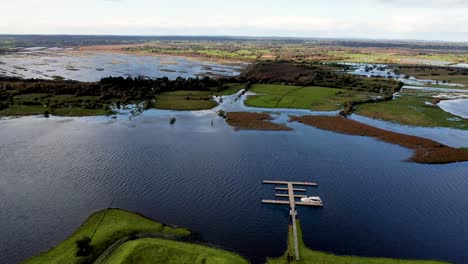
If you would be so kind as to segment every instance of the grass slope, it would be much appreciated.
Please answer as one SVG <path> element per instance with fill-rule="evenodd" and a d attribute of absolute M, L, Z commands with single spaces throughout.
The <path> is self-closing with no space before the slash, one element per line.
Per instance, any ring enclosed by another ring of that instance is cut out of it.
<path fill-rule="evenodd" d="M 208 264 L 247 264 L 248 262 L 238 255 L 228 252 L 201 245 L 169 240 L 156 238 L 146 238 L 128 242 L 119 247 L 105 263 L 112 264 L 125 264 L 148 263 L 158 263 L 177 264 L 181 263 Z"/>
<path fill-rule="evenodd" d="M 333 111 L 343 109 L 343 103 L 347 101 L 354 101 L 366 99 L 372 96 L 377 96 L 377 94 L 355 91 L 322 87 L 306 87 L 282 85 L 265 85 L 257 84 L 251 86 L 251 91 L 259 94 L 254 96 L 249 96 L 245 103 L 246 105 L 254 107 L 273 108 L 284 108 L 309 109 L 319 111 Z"/>
<path fill-rule="evenodd" d="M 171 228 L 145 217 L 125 211 L 116 209 L 110 209 L 95 213 L 88 218 L 79 229 L 74 232 L 70 237 L 51 250 L 22 262 L 26 264 L 48 264 L 79 263 L 84 260 L 83 257 L 76 257 L 77 248 L 76 241 L 85 237 L 92 237 L 91 245 L 94 247 L 93 253 L 94 259 L 100 254 L 111 244 L 121 238 L 138 233 L 160 233 L 175 234 L 183 236 L 190 235 L 190 230 L 179 228 Z"/>
<path fill-rule="evenodd" d="M 303 235 L 301 230 L 299 221 L 297 221 L 299 247 L 300 261 L 295 261 L 295 257 L 291 263 L 318 264 L 440 264 L 445 262 L 431 261 L 407 260 L 380 258 L 356 257 L 354 256 L 341 256 L 315 251 L 307 248 L 302 239 Z M 290 251 L 292 256 L 294 255 L 294 246 L 292 228 L 290 225 L 288 236 L 288 250 L 282 257 L 274 259 L 268 259 L 267 264 L 288 264 L 288 256 Z"/>

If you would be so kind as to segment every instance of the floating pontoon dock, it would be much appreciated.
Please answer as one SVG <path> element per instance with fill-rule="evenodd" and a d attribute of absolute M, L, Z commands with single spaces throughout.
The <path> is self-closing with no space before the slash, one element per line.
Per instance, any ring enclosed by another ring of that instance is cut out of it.
<path fill-rule="evenodd" d="M 262 203 L 268 204 L 285 205 L 290 205 L 290 212 L 293 230 L 294 242 L 295 254 L 296 260 L 300 260 L 298 244 L 298 240 L 296 222 L 297 211 L 295 210 L 296 205 L 303 206 L 323 207 L 323 203 L 321 201 L 299 202 L 294 199 L 299 198 L 307 198 L 307 195 L 295 195 L 294 192 L 296 191 L 305 193 L 306 189 L 295 189 L 293 185 L 306 186 L 310 186 L 317 187 L 318 185 L 317 183 L 301 182 L 275 181 L 264 180 L 263 183 L 264 184 L 287 185 L 287 188 L 277 187 L 276 186 L 275 190 L 280 191 L 288 191 L 288 194 L 275 194 L 276 197 L 280 197 L 289 198 L 288 200 L 262 200 Z"/>

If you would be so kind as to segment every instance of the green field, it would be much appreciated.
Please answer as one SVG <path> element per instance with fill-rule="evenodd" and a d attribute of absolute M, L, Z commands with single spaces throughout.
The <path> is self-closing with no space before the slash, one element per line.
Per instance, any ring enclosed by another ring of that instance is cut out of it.
<path fill-rule="evenodd" d="M 38 93 L 33 93 L 29 94 L 26 94 L 14 96 L 13 101 L 7 102 L 11 105 L 6 109 L 0 110 L 0 116 L 18 116 L 39 115 L 43 115 L 46 110 L 52 115 L 61 116 L 91 116 L 108 115 L 113 113 L 108 108 L 109 102 L 103 103 L 98 101 L 100 97 L 94 96 L 83 96 L 77 97 L 73 95 L 50 95 Z"/>
<path fill-rule="evenodd" d="M 167 92 L 160 95 L 157 99 L 154 107 L 158 109 L 177 110 L 199 110 L 210 109 L 216 107 L 217 103 L 212 99 L 213 93 L 206 91 L 176 91 L 172 92 Z"/>
<path fill-rule="evenodd" d="M 426 104 L 426 102 L 432 102 L 434 99 L 430 96 L 433 94 L 417 91 L 406 90 L 398 97 L 391 101 L 376 103 L 371 103 L 358 106 L 356 113 L 363 116 L 395 122 L 406 125 L 430 127 L 449 127 L 459 129 L 468 129 L 468 120 L 461 119 L 451 114 L 444 111 L 436 106 Z"/>
<path fill-rule="evenodd" d="M 258 94 L 259 95 L 249 96 L 245 103 L 247 106 L 269 108 L 284 108 L 307 109 L 318 111 L 333 111 L 343 109 L 343 103 L 347 101 L 351 101 L 367 99 L 373 96 L 377 96 L 377 94 L 355 91 L 322 87 L 305 87 L 282 85 L 269 85 L 257 84 L 252 86 L 250 90 Z"/>
<path fill-rule="evenodd" d="M 248 262 L 240 256 L 233 253 L 205 246 L 195 244 L 156 238 L 145 238 L 128 242 L 119 247 L 108 259 L 109 260 L 103 263 L 116 264 L 156 263 L 175 264 L 189 263 L 200 264 L 247 264 Z"/>
<path fill-rule="evenodd" d="M 225 85 L 226 89 L 222 91 L 214 93 L 216 94 L 214 95 L 218 95 L 225 96 L 235 94 L 241 90 L 245 87 L 245 84 L 241 83 L 229 83 Z"/>
<path fill-rule="evenodd" d="M 382 258 L 373 258 L 349 256 L 339 256 L 335 255 L 312 250 L 307 247 L 303 241 L 302 234 L 299 221 L 297 220 L 299 249 L 300 261 L 293 260 L 292 262 L 288 262 L 288 255 L 294 256 L 294 243 L 292 231 L 292 226 L 289 227 L 288 238 L 288 250 L 282 257 L 274 259 L 268 259 L 267 264 L 286 264 L 293 263 L 316 264 L 440 264 L 446 262 L 411 260 L 406 260 Z"/>

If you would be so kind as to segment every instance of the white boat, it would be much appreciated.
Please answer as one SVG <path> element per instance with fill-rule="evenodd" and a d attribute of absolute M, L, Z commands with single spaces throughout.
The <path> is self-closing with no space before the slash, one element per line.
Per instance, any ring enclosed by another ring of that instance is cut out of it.
<path fill-rule="evenodd" d="M 316 196 L 312 196 L 312 197 L 301 198 L 301 202 L 308 203 L 322 203 L 322 202 L 321 198 Z"/>

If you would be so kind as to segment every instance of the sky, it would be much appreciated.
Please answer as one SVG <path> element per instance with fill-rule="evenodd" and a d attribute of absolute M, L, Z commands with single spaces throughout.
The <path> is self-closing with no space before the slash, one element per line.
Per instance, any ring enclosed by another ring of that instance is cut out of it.
<path fill-rule="evenodd" d="M 53 34 L 120 35 L 210 35 L 255 36 L 346 38 L 401 39 L 439 40 L 454 41 L 468 41 L 468 0 L 223 0 L 197 0 L 193 1 L 169 0 L 0 0 L 0 34 Z"/>

